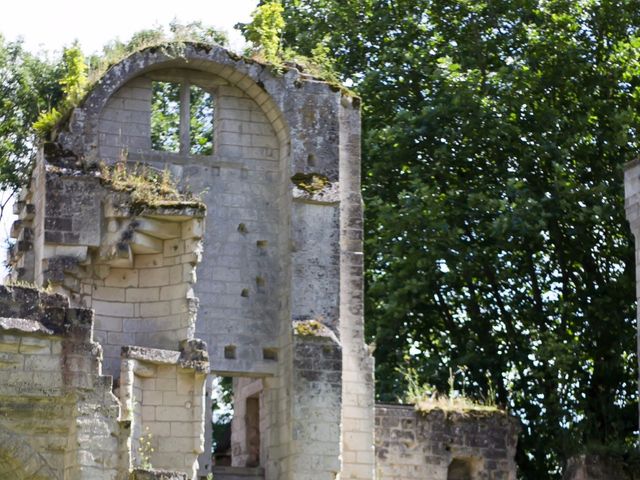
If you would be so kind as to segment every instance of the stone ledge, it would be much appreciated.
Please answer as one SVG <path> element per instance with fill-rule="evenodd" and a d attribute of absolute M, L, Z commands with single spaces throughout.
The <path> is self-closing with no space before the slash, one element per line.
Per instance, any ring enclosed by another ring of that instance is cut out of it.
<path fill-rule="evenodd" d="M 141 361 L 154 364 L 169 365 L 177 365 L 183 369 L 194 370 L 199 373 L 208 373 L 209 369 L 209 361 L 206 343 L 199 339 L 192 339 L 180 342 L 180 351 L 169 350 L 135 346 L 123 346 L 121 350 L 121 358 Z"/>
<path fill-rule="evenodd" d="M 187 480 L 187 473 L 164 470 L 152 469 L 135 469 L 130 473 L 129 480 Z"/>
<path fill-rule="evenodd" d="M 212 471 L 215 480 L 232 480 L 255 479 L 264 479 L 264 469 L 260 467 L 250 468 L 252 467 L 242 467 L 220 466 L 213 466 Z"/>
<path fill-rule="evenodd" d="M 15 330 L 26 333 L 49 335 L 54 335 L 53 330 L 47 328 L 41 323 L 37 321 L 23 318 L 0 317 L 0 330 L 7 331 L 15 331 Z"/>
<path fill-rule="evenodd" d="M 121 350 L 121 358 L 144 361 L 155 364 L 169 364 L 173 365 L 177 364 L 180 358 L 180 352 L 176 351 L 134 346 L 123 346 Z"/>

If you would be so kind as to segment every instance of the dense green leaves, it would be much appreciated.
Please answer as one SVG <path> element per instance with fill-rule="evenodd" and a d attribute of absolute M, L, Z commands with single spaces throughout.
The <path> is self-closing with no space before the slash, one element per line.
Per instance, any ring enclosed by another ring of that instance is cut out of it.
<path fill-rule="evenodd" d="M 285 46 L 296 46 L 306 55 L 322 40 L 334 54 L 340 75 L 364 98 L 364 192 L 366 204 L 367 320 L 369 338 L 375 340 L 379 399 L 394 400 L 405 387 L 396 367 L 409 363 L 426 380 L 445 392 L 450 371 L 464 365 L 466 392 L 478 398 L 487 394 L 490 380 L 496 387 L 498 399 L 521 417 L 524 427 L 518 459 L 523 479 L 558 478 L 566 457 L 593 444 L 618 444 L 631 441 L 637 420 L 633 243 L 624 217 L 622 166 L 637 155 L 640 57 L 640 1 L 513 0 L 509 1 L 377 0 L 285 0 Z"/>
<path fill-rule="evenodd" d="M 0 33 L 0 189 L 15 189 L 28 175 L 28 162 L 34 142 L 33 132 L 31 126 L 37 118 L 40 111 L 47 109 L 58 102 L 62 96 L 62 86 L 57 82 L 62 73 L 56 65 L 24 51 L 20 42 L 8 42 Z"/>
<path fill-rule="evenodd" d="M 154 150 L 178 153 L 180 150 L 180 84 L 176 83 L 155 81 L 152 84 L 151 123 L 151 145 Z"/>
<path fill-rule="evenodd" d="M 278 1 L 269 1 L 259 5 L 252 14 L 252 21 L 245 25 L 239 25 L 248 41 L 252 43 L 255 52 L 261 52 L 267 62 L 275 63 L 279 63 L 278 55 L 281 47 L 280 41 L 285 24 L 282 15 L 283 9 L 282 4 Z"/>

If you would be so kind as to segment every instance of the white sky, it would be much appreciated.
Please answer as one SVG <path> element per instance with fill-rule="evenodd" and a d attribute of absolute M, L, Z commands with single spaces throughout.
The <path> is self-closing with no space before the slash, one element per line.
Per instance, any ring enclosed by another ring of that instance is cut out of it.
<path fill-rule="evenodd" d="M 160 25 L 166 26 L 175 18 L 181 23 L 199 21 L 227 32 L 229 36 L 232 49 L 239 50 L 243 43 L 241 35 L 232 28 L 238 22 L 249 22 L 250 14 L 257 5 L 257 0 L 108 0 L 104 1 L 78 0 L 6 0 L 1 4 L 0 23 L 0 31 L 7 39 L 12 40 L 22 37 L 28 50 L 34 52 L 42 50 L 53 52 L 71 44 L 75 40 L 79 40 L 85 54 L 100 52 L 103 45 L 116 38 L 125 41 L 136 31 Z"/>

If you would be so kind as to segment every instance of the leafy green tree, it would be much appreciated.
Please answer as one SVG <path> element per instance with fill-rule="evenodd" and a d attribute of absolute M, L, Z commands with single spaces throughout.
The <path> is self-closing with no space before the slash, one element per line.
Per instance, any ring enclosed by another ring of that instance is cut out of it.
<path fill-rule="evenodd" d="M 63 95 L 63 90 L 59 82 L 63 71 L 53 63 L 25 51 L 20 41 L 7 41 L 0 33 L 0 190 L 13 190 L 23 183 L 29 172 L 29 160 L 32 154 L 35 141 L 34 133 L 31 127 L 41 111 L 49 108 L 59 102 Z"/>
<path fill-rule="evenodd" d="M 57 106 L 53 106 L 48 110 L 41 112 L 37 120 L 33 123 L 32 127 L 40 137 L 47 138 L 52 132 L 54 128 L 83 98 L 88 85 L 87 72 L 87 67 L 84 56 L 78 44 L 63 50 L 62 58 L 58 72 L 59 77 L 58 83 L 62 90 L 62 98 L 57 102 Z"/>
<path fill-rule="evenodd" d="M 178 153 L 180 149 L 180 85 L 175 83 L 165 82 L 153 82 L 152 87 L 151 130 L 151 145 L 154 150 Z"/>
<path fill-rule="evenodd" d="M 282 33 L 285 23 L 282 16 L 283 10 L 282 3 L 278 0 L 274 0 L 261 3 L 252 14 L 252 21 L 247 24 L 240 24 L 236 27 L 241 29 L 245 37 L 253 45 L 253 51 L 248 53 L 261 54 L 267 62 L 278 64 L 281 51 L 281 39 Z"/>
<path fill-rule="evenodd" d="M 498 399 L 522 419 L 523 427 L 517 460 L 523 479 L 559 478 L 567 456 L 601 445 L 625 445 L 633 441 L 638 399 L 636 377 L 633 243 L 624 216 L 622 166 L 638 154 L 640 3 L 636 0 L 284 0 L 284 45 L 308 55 L 321 41 L 330 50 L 342 79 L 363 97 L 363 182 L 366 210 L 367 325 L 369 338 L 377 343 L 377 395 L 383 401 L 400 397 L 406 386 L 398 367 L 414 367 L 423 380 L 446 393 L 450 369 L 459 372 L 457 387 L 479 400 L 494 388 Z"/>

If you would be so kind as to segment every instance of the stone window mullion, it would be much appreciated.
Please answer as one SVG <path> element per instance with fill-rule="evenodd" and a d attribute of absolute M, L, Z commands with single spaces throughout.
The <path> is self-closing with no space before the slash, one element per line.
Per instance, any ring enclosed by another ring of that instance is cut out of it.
<path fill-rule="evenodd" d="M 190 109 L 190 82 L 185 79 L 180 85 L 180 154 L 190 154 L 190 124 L 191 118 Z"/>

